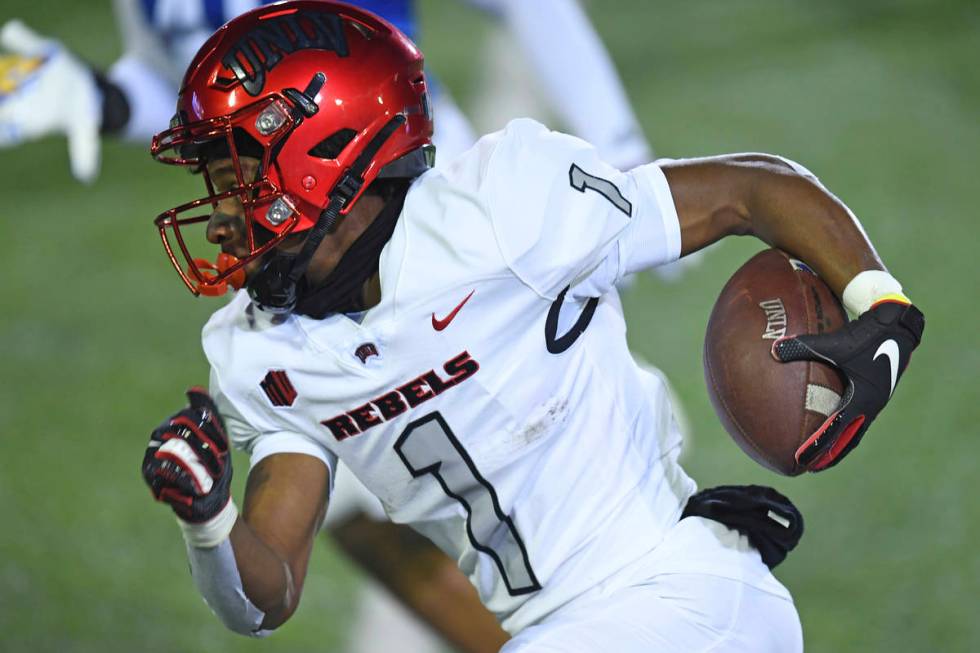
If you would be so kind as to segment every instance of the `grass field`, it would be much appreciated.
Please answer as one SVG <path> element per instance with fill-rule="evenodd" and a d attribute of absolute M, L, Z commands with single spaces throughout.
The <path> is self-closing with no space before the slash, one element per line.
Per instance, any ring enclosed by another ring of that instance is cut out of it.
<path fill-rule="evenodd" d="M 807 517 L 807 535 L 777 574 L 795 594 L 810 652 L 980 651 L 977 592 L 980 587 L 980 506 L 975 491 L 980 415 L 975 192 L 980 150 L 980 7 L 972 2 L 720 0 L 669 2 L 594 0 L 586 6 L 614 56 L 657 154 L 674 157 L 747 150 L 777 152 L 803 162 L 856 211 L 893 272 L 928 316 L 926 338 L 892 403 L 848 462 L 823 475 L 778 479 L 750 462 L 727 438 L 711 412 L 701 374 L 701 338 L 713 299 L 730 272 L 760 246 L 753 240 L 725 243 L 676 286 L 643 277 L 625 296 L 633 348 L 667 372 L 686 407 L 693 433 L 686 464 L 699 483 L 771 483 L 794 498 Z M 184 386 L 207 381 L 198 332 L 215 303 L 189 297 L 164 258 L 151 219 L 157 212 L 197 194 L 199 181 L 153 163 L 142 146 L 108 143 L 101 178 L 93 187 L 81 187 L 69 178 L 63 141 L 52 139 L 0 153 L 0 356 L 4 378 L 0 400 L 0 652 L 339 651 L 352 615 L 358 577 L 325 541 L 317 547 L 302 605 L 294 619 L 272 639 L 256 643 L 227 633 L 205 609 L 191 584 L 179 535 L 166 509 L 152 504 L 137 471 L 149 429 L 181 402 Z M 485 18 L 453 1 L 422 1 L 423 41 L 432 67 L 464 103 L 474 92 L 478 50 L 464 46 L 485 36 Z M 19 15 L 95 63 L 107 65 L 120 51 L 109 2 L 5 2 L 0 19 Z M 238 458 L 238 492 L 248 462 Z"/>

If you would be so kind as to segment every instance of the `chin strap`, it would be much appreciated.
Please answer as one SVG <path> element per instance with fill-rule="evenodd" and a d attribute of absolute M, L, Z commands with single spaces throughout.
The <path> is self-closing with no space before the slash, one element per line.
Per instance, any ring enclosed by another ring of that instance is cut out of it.
<path fill-rule="evenodd" d="M 351 166 L 345 172 L 330 192 L 327 206 L 321 213 L 315 225 L 311 228 L 301 251 L 296 256 L 277 253 L 271 256 L 248 284 L 248 292 L 254 303 L 262 310 L 277 314 L 285 314 L 294 310 L 298 301 L 297 289 L 315 252 L 327 234 L 331 232 L 340 218 L 341 212 L 360 191 L 364 183 L 363 174 L 387 139 L 406 122 L 405 115 L 399 114 L 390 119 L 372 139 Z"/>
<path fill-rule="evenodd" d="M 381 251 L 391 238 L 397 225 L 404 203 L 405 195 L 402 191 L 393 195 L 380 212 L 348 249 L 328 277 L 315 286 L 310 286 L 304 277 L 298 283 L 298 301 L 294 310 L 296 314 L 322 319 L 333 313 L 350 313 L 364 310 L 363 289 L 365 281 L 378 270 Z"/>

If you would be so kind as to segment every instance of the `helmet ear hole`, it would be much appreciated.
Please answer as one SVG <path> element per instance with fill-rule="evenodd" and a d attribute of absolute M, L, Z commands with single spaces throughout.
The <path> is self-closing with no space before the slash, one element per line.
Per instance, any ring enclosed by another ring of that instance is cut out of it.
<path fill-rule="evenodd" d="M 321 141 L 308 151 L 308 155 L 316 158 L 325 159 L 336 159 L 350 143 L 358 133 L 354 130 L 349 128 L 342 128 Z"/>

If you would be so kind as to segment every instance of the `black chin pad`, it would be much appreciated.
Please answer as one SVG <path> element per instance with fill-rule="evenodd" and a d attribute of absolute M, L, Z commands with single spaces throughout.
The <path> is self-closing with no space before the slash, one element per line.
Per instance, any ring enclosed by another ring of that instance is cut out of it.
<path fill-rule="evenodd" d="M 263 265 L 248 281 L 247 290 L 251 299 L 261 310 L 275 314 L 291 312 L 295 308 L 297 301 L 297 286 L 289 277 L 295 260 L 295 255 L 276 253 L 265 256 Z"/>

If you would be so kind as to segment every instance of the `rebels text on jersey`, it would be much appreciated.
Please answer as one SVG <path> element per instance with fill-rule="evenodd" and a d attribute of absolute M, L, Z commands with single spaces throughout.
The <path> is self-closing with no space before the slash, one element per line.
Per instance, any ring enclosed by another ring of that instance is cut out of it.
<path fill-rule="evenodd" d="M 252 454 L 252 463 L 279 452 L 315 455 L 332 468 L 338 458 L 380 499 L 392 521 L 410 524 L 455 558 L 507 630 L 515 632 L 592 589 L 653 549 L 677 519 L 694 485 L 676 463 L 681 441 L 662 380 L 639 369 L 626 348 L 624 321 L 613 284 L 624 274 L 678 258 L 681 240 L 676 215 L 664 175 L 654 163 L 623 174 L 601 162 L 589 145 L 523 119 L 484 139 L 445 170 L 428 172 L 411 187 L 393 236 L 380 260 L 382 300 L 358 321 L 336 314 L 319 321 L 295 315 L 275 324 L 252 307 L 244 291 L 214 315 L 203 332 L 204 347 L 212 367 L 212 388 L 236 445 Z"/>

